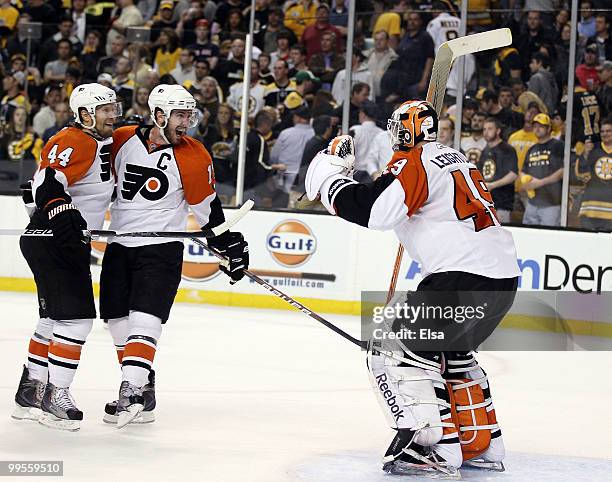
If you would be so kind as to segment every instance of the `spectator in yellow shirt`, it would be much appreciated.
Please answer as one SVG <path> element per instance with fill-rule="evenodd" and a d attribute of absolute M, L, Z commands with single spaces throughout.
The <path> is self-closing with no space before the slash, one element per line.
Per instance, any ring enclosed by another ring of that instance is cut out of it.
<path fill-rule="evenodd" d="M 295 35 L 300 39 L 306 27 L 314 23 L 315 21 L 316 11 L 318 7 L 318 2 L 311 0 L 299 0 L 298 2 L 288 8 L 285 14 L 285 19 L 284 23 L 287 28 L 294 32 Z"/>
<path fill-rule="evenodd" d="M 19 18 L 19 11 L 11 5 L 11 0 L 0 0 L 0 39 L 1 47 L 5 46 L 7 38 L 11 35 L 14 30 Z"/>
<path fill-rule="evenodd" d="M 373 32 L 386 31 L 389 37 L 389 45 L 392 49 L 396 49 L 399 44 L 402 30 L 401 28 L 402 16 L 408 9 L 408 4 L 407 0 L 394 0 L 394 4 L 393 9 L 389 12 L 385 12 L 379 15 L 373 28 Z"/>
<path fill-rule="evenodd" d="M 161 32 L 157 44 L 157 49 L 154 60 L 154 69 L 158 72 L 160 77 L 171 72 L 177 65 L 181 50 L 178 46 L 179 44 L 179 39 L 174 29 L 168 28 L 164 28 Z"/>
<path fill-rule="evenodd" d="M 537 142 L 537 138 L 533 130 L 533 118 L 541 112 L 539 105 L 535 102 L 531 102 L 528 106 L 524 116 L 524 123 L 523 128 L 515 132 L 508 137 L 508 142 L 515 150 L 517 154 L 519 171 L 521 170 L 528 150 L 532 146 Z"/>

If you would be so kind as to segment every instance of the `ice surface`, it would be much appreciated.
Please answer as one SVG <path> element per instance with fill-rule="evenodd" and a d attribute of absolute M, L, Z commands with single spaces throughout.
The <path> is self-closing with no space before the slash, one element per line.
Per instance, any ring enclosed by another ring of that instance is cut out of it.
<path fill-rule="evenodd" d="M 34 294 L 0 293 L 0 460 L 64 460 L 65 481 L 180 481 L 203 480 L 213 482 L 249 481 L 393 481 L 379 472 L 379 458 L 392 437 L 369 386 L 362 354 L 354 346 L 300 313 L 176 304 L 163 333 L 155 362 L 157 373 L 157 422 L 144 426 L 129 426 L 120 431 L 102 422 L 104 403 L 116 398 L 120 376 L 110 334 L 98 319 L 84 348 L 82 361 L 72 391 L 85 417 L 80 432 L 68 433 L 51 430 L 35 423 L 12 421 L 13 398 L 37 314 Z M 478 356 L 490 376 L 496 409 L 510 454 L 507 473 L 488 475 L 492 480 L 523 481 L 612 480 L 612 423 L 607 413 L 611 397 L 612 353 L 556 352 L 539 353 L 489 352 Z M 359 333 L 357 318 L 332 315 L 328 317 L 355 335 Z M 478 480 L 464 470 L 465 480 Z M 567 456 L 600 460 L 568 460 Z"/>

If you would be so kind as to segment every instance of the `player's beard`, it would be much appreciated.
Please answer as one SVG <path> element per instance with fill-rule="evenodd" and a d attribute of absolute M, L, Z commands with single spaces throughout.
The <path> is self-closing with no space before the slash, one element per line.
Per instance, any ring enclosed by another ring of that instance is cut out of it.
<path fill-rule="evenodd" d="M 164 134 L 167 140 L 172 144 L 177 144 L 181 141 L 182 137 L 186 135 L 186 129 L 180 129 L 176 127 L 171 128 L 167 126 L 164 129 Z M 179 129 L 181 133 L 182 131 L 182 135 L 178 133 Z"/>

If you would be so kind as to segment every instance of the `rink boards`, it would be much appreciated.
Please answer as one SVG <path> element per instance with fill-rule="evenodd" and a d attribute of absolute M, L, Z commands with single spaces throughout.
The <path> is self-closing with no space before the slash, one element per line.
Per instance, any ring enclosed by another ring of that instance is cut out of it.
<path fill-rule="evenodd" d="M 281 290 L 305 303 L 313 310 L 333 313 L 358 314 L 361 291 L 387 290 L 397 247 L 397 240 L 392 232 L 382 233 L 364 229 L 332 216 L 281 212 L 252 211 L 235 228 L 243 232 L 250 245 L 251 270 Z M 609 319 L 612 308 L 608 293 L 612 291 L 612 234 L 523 228 L 508 228 L 513 234 L 517 248 L 521 272 L 520 291 L 533 292 L 533 297 L 518 303 L 504 322 L 506 327 L 544 331 L 557 331 L 559 327 L 550 309 L 552 305 L 575 334 L 599 337 L 612 338 L 612 324 Z M 186 242 L 183 278 L 177 300 L 187 302 L 283 309 L 291 307 L 246 279 L 231 287 L 213 258 L 196 245 Z M 30 272 L 19 251 L 18 237 L 1 237 L 0 242 L 0 290 L 31 291 L 35 289 Z M 25 226 L 27 218 L 19 197 L 0 196 L 1 228 L 16 228 Z M 398 291 L 414 289 L 422 279 L 419 264 L 404 254 L 398 285 Z M 99 279 L 100 268 L 99 263 L 105 248 L 105 243 L 93 243 L 94 256 L 92 271 L 95 282 Z M 452 240 L 431 240 L 442 249 L 452 249 Z"/>

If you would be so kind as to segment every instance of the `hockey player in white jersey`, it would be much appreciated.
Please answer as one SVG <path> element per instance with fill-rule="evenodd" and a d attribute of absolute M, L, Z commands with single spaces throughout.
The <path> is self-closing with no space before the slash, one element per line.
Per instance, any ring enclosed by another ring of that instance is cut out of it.
<path fill-rule="evenodd" d="M 225 221 L 221 203 L 215 192 L 212 158 L 200 142 L 186 135 L 186 131 L 199 123 L 194 97 L 181 86 L 161 84 L 152 90 L 148 101 L 155 126 L 127 126 L 115 130 L 112 157 L 117 178 L 116 198 L 111 207 L 111 229 L 133 231 L 185 231 L 189 209 L 201 226 L 207 228 L 216 227 Z M 155 403 L 153 362 L 163 325 L 167 321 L 180 282 L 184 246 L 182 241 L 169 241 L 163 238 L 118 238 L 110 241 L 103 259 L 100 287 L 100 309 L 102 318 L 107 319 L 121 366 L 122 376 L 118 400 L 106 405 L 104 421 L 116 424 L 120 428 L 131 422 L 139 423 L 153 422 Z M 225 232 L 218 236 L 207 240 L 209 246 L 214 247 L 228 258 L 228 265 L 219 267 L 235 282 L 244 276 L 243 269 L 248 268 L 248 246 L 240 232 Z"/>
<path fill-rule="evenodd" d="M 306 194 L 311 201 L 318 197 L 330 213 L 367 228 L 394 231 L 411 258 L 420 263 L 423 277 L 416 293 L 440 292 L 483 291 L 492 292 L 496 310 L 482 333 L 474 335 L 475 348 L 492 331 L 511 306 L 517 288 L 519 271 L 512 235 L 498 221 L 492 199 L 478 170 L 459 152 L 436 142 L 438 118 L 433 107 L 425 101 L 407 101 L 394 111 L 388 125 L 395 153 L 381 176 L 371 184 L 359 184 L 352 179 L 353 158 L 352 141 L 346 136 L 332 140 L 327 151 L 319 153 L 310 164 L 306 177 Z M 381 351 L 369 350 L 368 365 L 373 385 L 390 424 L 398 432 L 383 458 L 383 469 L 391 473 L 451 477 L 458 477 L 458 468 L 463 464 L 503 471 L 504 448 L 500 430 L 496 420 L 487 377 L 470 351 L 412 351 L 408 339 L 381 346 Z M 379 351 L 399 353 L 399 357 L 389 357 Z"/>
<path fill-rule="evenodd" d="M 79 363 L 81 351 L 96 315 L 90 269 L 90 242 L 83 237 L 83 229 L 101 229 L 105 212 L 110 202 L 114 184 L 110 160 L 113 126 L 116 118 L 121 115 L 121 104 L 117 103 L 115 91 L 99 84 L 85 84 L 76 87 L 72 92 L 69 103 L 75 117 L 75 124 L 61 130 L 47 142 L 41 153 L 41 162 L 32 182 L 32 214 L 28 228 L 53 230 L 53 238 L 23 236 L 20 241 L 21 250 L 34 275 L 38 294 L 40 319 L 29 344 L 27 365 L 24 369 L 15 399 L 17 406 L 12 418 L 38 420 L 41 424 L 60 429 L 74 431 L 79 429 L 83 414 L 76 406 L 69 389 Z"/>

